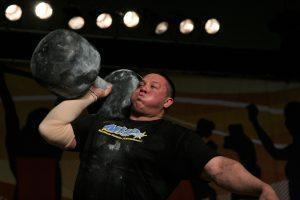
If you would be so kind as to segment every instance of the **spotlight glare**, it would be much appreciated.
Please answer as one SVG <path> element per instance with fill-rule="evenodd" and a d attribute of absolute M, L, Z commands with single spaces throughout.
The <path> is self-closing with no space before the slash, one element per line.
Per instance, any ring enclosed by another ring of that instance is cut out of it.
<path fill-rule="evenodd" d="M 112 18 L 110 14 L 106 13 L 103 13 L 101 14 L 97 17 L 96 22 L 97 26 L 102 29 L 106 29 L 110 27 L 112 23 Z"/>
<path fill-rule="evenodd" d="M 22 15 L 22 10 L 18 5 L 14 4 L 9 6 L 8 6 L 5 11 L 5 14 L 6 18 L 10 20 L 11 21 L 16 21 L 20 19 Z"/>
<path fill-rule="evenodd" d="M 179 26 L 180 30 L 180 32 L 184 34 L 188 34 L 192 32 L 194 28 L 194 24 L 192 20 L 190 19 L 185 19 L 187 20 L 183 20 L 180 24 L 180 28 Z"/>
<path fill-rule="evenodd" d="M 137 26 L 139 22 L 139 17 L 137 13 L 133 11 L 129 11 L 124 15 L 123 20 L 124 24 L 128 27 L 131 28 Z"/>
<path fill-rule="evenodd" d="M 155 33 L 158 34 L 162 34 L 166 32 L 168 28 L 169 24 L 168 26 L 168 22 L 167 22 L 163 21 L 165 22 L 161 22 L 156 26 Z"/>
<path fill-rule="evenodd" d="M 68 23 L 69 27 L 75 30 L 76 30 L 80 29 L 84 26 L 85 22 L 83 18 L 79 16 L 77 16 L 72 18 L 71 18 Z"/>
<path fill-rule="evenodd" d="M 44 2 L 40 2 L 35 8 L 35 12 L 36 16 L 40 18 L 41 19 L 46 19 L 50 17 L 51 17 L 51 16 L 53 12 L 52 8 L 51 8 L 50 4 Z"/>
<path fill-rule="evenodd" d="M 220 28 L 220 24 L 217 19 L 212 18 L 208 20 L 207 21 L 205 25 L 205 29 L 208 34 L 214 34 L 218 32 Z"/>

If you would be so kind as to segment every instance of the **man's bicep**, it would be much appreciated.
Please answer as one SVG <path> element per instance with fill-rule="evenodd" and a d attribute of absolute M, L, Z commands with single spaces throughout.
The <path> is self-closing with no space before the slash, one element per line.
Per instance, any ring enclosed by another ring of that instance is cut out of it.
<path fill-rule="evenodd" d="M 55 146 L 57 146 L 63 149 L 64 149 L 71 143 L 74 138 L 74 134 L 72 128 L 70 124 L 62 124 L 59 120 L 49 119 L 45 118 L 43 121 L 39 126 L 39 131 L 42 137 L 49 143 Z"/>
<path fill-rule="evenodd" d="M 216 156 L 212 158 L 211 158 L 205 165 L 200 175 L 200 178 L 205 179 L 203 180 L 211 181 L 213 176 L 219 173 L 221 164 L 220 164 L 225 157 L 221 156 Z"/>

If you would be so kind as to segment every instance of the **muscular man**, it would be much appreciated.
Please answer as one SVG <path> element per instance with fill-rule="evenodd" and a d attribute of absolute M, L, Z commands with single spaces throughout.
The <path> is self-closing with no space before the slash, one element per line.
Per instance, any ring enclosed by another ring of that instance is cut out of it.
<path fill-rule="evenodd" d="M 198 177 L 213 181 L 228 190 L 238 193 L 260 196 L 260 200 L 278 200 L 277 196 L 270 186 L 256 178 L 244 169 L 241 164 L 233 160 L 220 156 L 204 144 L 200 137 L 189 130 L 174 124 L 163 119 L 164 114 L 174 101 L 174 88 L 172 83 L 167 77 L 153 73 L 145 76 L 131 96 L 132 107 L 129 119 L 112 119 L 97 115 L 90 115 L 78 118 L 79 114 L 89 105 L 98 99 L 106 96 L 111 92 L 111 87 L 105 90 L 92 87 L 90 91 L 81 99 L 64 101 L 52 110 L 40 125 L 40 132 L 48 142 L 66 149 L 79 150 L 81 162 L 75 186 L 73 199 L 96 199 L 127 199 L 150 200 L 166 199 L 176 186 L 180 180 Z"/>

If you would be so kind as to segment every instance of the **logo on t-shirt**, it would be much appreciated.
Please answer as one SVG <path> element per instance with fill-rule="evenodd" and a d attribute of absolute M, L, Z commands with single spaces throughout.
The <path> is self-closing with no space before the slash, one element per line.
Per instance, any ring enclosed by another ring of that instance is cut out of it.
<path fill-rule="evenodd" d="M 129 140 L 138 142 L 142 142 L 143 141 L 142 138 L 146 136 L 146 132 L 141 132 L 139 129 L 135 128 L 131 129 L 124 126 L 120 126 L 113 124 L 108 124 L 110 125 L 106 125 L 101 129 L 98 131 L 104 134 L 109 135 L 116 138 L 123 140 Z"/>

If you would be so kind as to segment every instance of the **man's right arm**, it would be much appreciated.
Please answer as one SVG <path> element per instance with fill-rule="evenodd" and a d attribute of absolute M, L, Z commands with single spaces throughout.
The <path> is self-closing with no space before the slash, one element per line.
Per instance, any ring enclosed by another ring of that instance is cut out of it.
<path fill-rule="evenodd" d="M 202 178 L 214 181 L 215 183 L 223 188 L 235 193 L 247 195 L 257 196 L 261 200 L 279 200 L 277 195 L 270 185 L 263 182 L 254 176 L 249 172 L 238 162 L 234 160 L 221 156 L 216 156 L 207 162 L 202 173 Z"/>
<path fill-rule="evenodd" d="M 79 99 L 71 100 L 67 100 L 62 102 L 52 109 L 46 117 L 39 126 L 40 133 L 45 140 L 49 143 L 64 149 L 75 149 L 76 145 L 75 135 L 72 127 L 71 122 L 75 120 L 85 108 L 97 100 L 98 98 L 107 96 L 111 91 L 111 85 L 107 89 L 103 90 L 99 88 L 92 87 L 86 95 Z"/>

